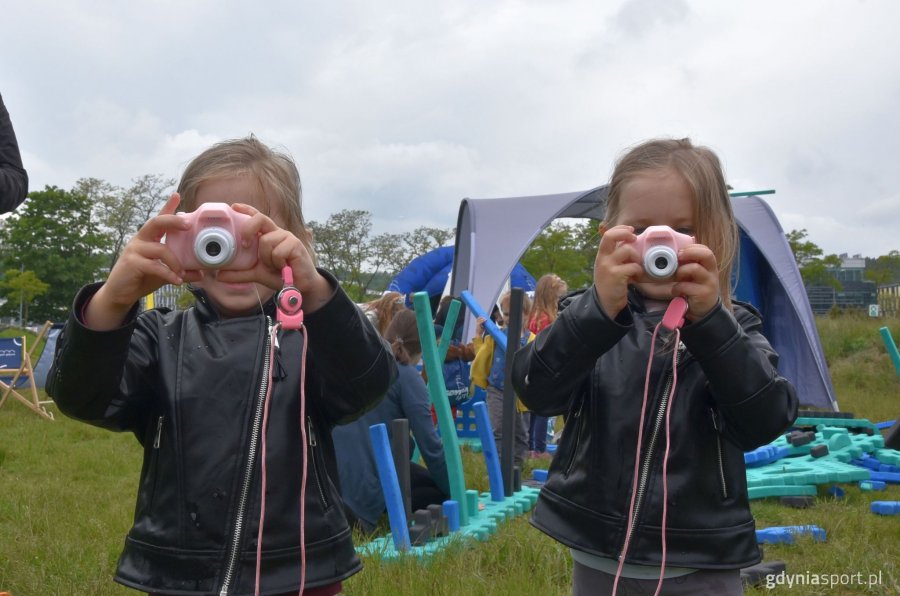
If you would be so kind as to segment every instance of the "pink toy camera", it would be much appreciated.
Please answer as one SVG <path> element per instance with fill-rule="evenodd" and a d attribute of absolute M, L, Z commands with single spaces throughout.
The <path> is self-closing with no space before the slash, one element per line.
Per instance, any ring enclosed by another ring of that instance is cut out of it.
<path fill-rule="evenodd" d="M 194 212 L 177 214 L 190 222 L 191 226 L 188 230 L 172 230 L 167 233 L 165 242 L 180 260 L 184 270 L 221 269 L 242 270 L 252 268 L 258 260 L 258 240 L 254 238 L 250 247 L 243 247 L 240 232 L 249 216 L 235 211 L 226 203 L 211 202 L 202 204 Z"/>
<path fill-rule="evenodd" d="M 677 232 L 666 226 L 648 226 L 636 239 L 635 246 L 641 256 L 643 266 L 648 276 L 660 280 L 669 278 L 675 273 L 678 267 L 678 251 L 695 243 L 694 237 Z"/>

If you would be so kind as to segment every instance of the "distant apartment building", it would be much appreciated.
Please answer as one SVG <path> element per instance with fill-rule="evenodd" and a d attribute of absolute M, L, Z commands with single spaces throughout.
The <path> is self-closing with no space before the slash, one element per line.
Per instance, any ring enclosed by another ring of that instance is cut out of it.
<path fill-rule="evenodd" d="M 878 304 L 878 296 L 875 282 L 865 280 L 866 260 L 860 255 L 855 255 L 851 257 L 846 254 L 840 254 L 841 266 L 832 268 L 827 271 L 840 283 L 838 287 L 822 284 L 806 285 L 806 291 L 814 314 L 825 314 L 833 308 L 846 309 L 868 309 L 869 305 Z"/>

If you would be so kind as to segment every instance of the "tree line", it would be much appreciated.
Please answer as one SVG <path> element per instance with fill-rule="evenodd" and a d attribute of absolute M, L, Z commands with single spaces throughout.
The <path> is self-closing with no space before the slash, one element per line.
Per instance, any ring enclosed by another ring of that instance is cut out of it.
<path fill-rule="evenodd" d="M 1 224 L 0 233 L 0 297 L 7 299 L 0 307 L 0 316 L 22 317 L 26 321 L 65 320 L 77 290 L 86 283 L 103 280 L 127 243 L 145 221 L 155 214 L 172 191 L 176 181 L 156 173 L 133 179 L 129 187 L 118 187 L 96 178 L 80 178 L 69 191 L 52 185 L 30 193 L 27 200 Z M 455 241 L 455 229 L 423 226 L 408 232 L 372 234 L 372 214 L 364 210 L 343 210 L 330 215 L 325 222 L 309 221 L 318 262 L 336 275 L 349 295 L 360 302 L 380 295 L 391 279 L 416 257 Z M 599 239 L 598 220 L 569 220 L 552 222 L 535 240 L 519 260 L 535 278 L 551 272 L 561 276 L 573 290 L 591 284 L 593 263 Z M 824 255 L 822 249 L 809 240 L 805 229 L 786 234 L 805 283 L 836 283 L 827 269 L 841 265 L 837 255 Z M 900 253 L 896 251 L 868 260 L 866 277 L 880 284 L 900 282 Z"/>

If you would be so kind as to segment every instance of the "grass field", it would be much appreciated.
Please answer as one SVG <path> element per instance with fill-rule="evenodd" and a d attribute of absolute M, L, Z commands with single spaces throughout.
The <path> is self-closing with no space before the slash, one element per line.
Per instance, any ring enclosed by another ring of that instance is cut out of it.
<path fill-rule="evenodd" d="M 132 436 L 92 428 L 59 415 L 51 422 L 39 418 L 18 403 L 9 402 L 0 411 L 0 590 L 19 596 L 55 594 L 83 596 L 132 593 L 111 580 L 123 539 L 130 525 L 141 460 L 140 448 Z M 812 580 L 812 576 L 835 574 L 845 585 L 754 588 L 747 593 L 798 594 L 900 594 L 900 516 L 883 517 L 868 512 L 871 500 L 900 500 L 900 486 L 894 485 L 885 493 L 863 493 L 853 485 L 843 485 L 847 497 L 840 501 L 821 491 L 814 508 L 793 510 L 768 500 L 752 502 L 758 526 L 817 524 L 829 533 L 826 544 L 803 539 L 794 545 L 766 546 L 765 560 L 785 560 L 788 573 Z M 425 562 L 415 560 L 385 561 L 367 557 L 364 571 L 344 583 L 346 595 L 517 594 L 554 595 L 570 593 L 571 562 L 568 551 L 530 526 L 524 516 L 505 523 L 488 542 L 460 544 Z M 900 416 L 900 383 L 876 330 L 883 322 L 851 317 L 819 319 L 819 328 L 841 409 L 875 422 Z M 487 490 L 486 474 L 480 454 L 463 451 L 467 488 Z M 900 338 L 900 322 L 889 323 L 895 338 Z M 878 583 L 860 586 L 857 577 L 867 583 L 870 576 Z M 537 462 L 529 462 L 525 476 Z"/>

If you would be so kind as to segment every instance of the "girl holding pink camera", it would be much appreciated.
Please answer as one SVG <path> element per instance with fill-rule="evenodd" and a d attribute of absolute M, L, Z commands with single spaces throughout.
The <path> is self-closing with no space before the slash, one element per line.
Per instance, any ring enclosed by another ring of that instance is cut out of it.
<path fill-rule="evenodd" d="M 47 389 L 65 414 L 93 425 L 134 433 L 145 451 L 133 527 L 126 538 L 115 581 L 151 594 L 268 594 L 299 593 L 320 596 L 340 593 L 341 581 L 361 569 L 332 472 L 335 466 L 331 427 L 358 417 L 379 401 L 397 373 L 394 358 L 375 329 L 328 272 L 317 268 L 301 209 L 299 175 L 293 161 L 251 137 L 214 145 L 189 163 L 176 192 L 157 215 L 149 220 L 128 244 L 105 282 L 81 289 L 59 342 Z M 190 283 L 197 303 L 186 310 L 138 312 L 140 298 L 166 284 Z M 185 268 L 185 250 L 215 258 L 226 245 L 237 252 L 256 251 L 237 268 Z M 302 295 L 303 318 L 284 319 L 275 293 L 283 288 Z M 160 243 L 166 234 L 191 236 L 194 248 Z M 175 214 L 178 207 L 190 212 L 216 204 L 196 218 Z"/>
<path fill-rule="evenodd" d="M 742 594 L 740 570 L 760 561 L 748 499 L 743 453 L 770 442 L 794 422 L 798 404 L 794 389 L 777 371 L 778 357 L 763 334 L 759 312 L 731 297 L 731 274 L 739 238 L 720 162 L 713 152 L 684 140 L 650 140 L 631 149 L 617 163 L 609 185 L 607 209 L 594 267 L 594 286 L 573 300 L 539 338 L 516 353 L 512 381 L 521 400 L 538 415 L 566 415 L 566 427 L 532 518 L 533 525 L 569 547 L 574 560 L 572 593 Z M 648 271 L 656 261 L 643 259 L 654 242 L 641 233 L 653 226 L 667 226 L 663 235 L 678 264 L 663 275 Z"/>

